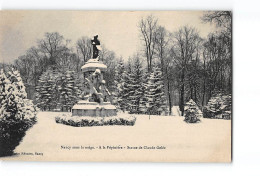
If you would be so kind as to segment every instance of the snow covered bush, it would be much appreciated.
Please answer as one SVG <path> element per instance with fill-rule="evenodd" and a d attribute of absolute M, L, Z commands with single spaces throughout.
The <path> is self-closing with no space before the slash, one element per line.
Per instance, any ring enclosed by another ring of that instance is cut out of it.
<path fill-rule="evenodd" d="M 185 104 L 185 110 L 184 114 L 185 118 L 184 121 L 188 123 L 195 123 L 199 122 L 201 117 L 202 117 L 202 113 L 196 103 L 191 99 Z"/>
<path fill-rule="evenodd" d="M 123 114 L 120 116 L 104 117 L 95 117 L 77 116 L 71 116 L 71 114 L 63 114 L 60 116 L 55 117 L 56 123 L 59 123 L 76 127 L 91 126 L 96 126 L 115 125 L 121 125 L 132 126 L 135 124 L 136 118 L 133 116 L 131 116 Z"/>
<path fill-rule="evenodd" d="M 188 110 L 192 107 L 195 107 L 196 109 L 196 114 L 198 117 L 199 118 L 203 118 L 203 114 L 199 107 L 197 106 L 196 102 L 195 102 L 191 99 L 185 104 L 184 111 L 184 116 Z"/>
<path fill-rule="evenodd" d="M 26 131 L 36 123 L 36 115 L 37 111 L 31 100 L 26 99 L 27 95 L 25 91 L 25 88 L 19 73 L 17 70 L 12 69 L 8 74 L 8 79 L 5 74 L 1 69 L 0 78 L 0 102 L 1 106 L 0 111 L 0 156 L 12 155 L 15 148 L 20 142 L 24 136 Z"/>
<path fill-rule="evenodd" d="M 218 93 L 212 97 L 209 101 L 207 105 L 204 107 L 203 111 L 204 117 L 209 118 L 226 119 L 231 119 L 231 114 L 232 102 L 231 95 L 223 95 L 222 93 Z"/>

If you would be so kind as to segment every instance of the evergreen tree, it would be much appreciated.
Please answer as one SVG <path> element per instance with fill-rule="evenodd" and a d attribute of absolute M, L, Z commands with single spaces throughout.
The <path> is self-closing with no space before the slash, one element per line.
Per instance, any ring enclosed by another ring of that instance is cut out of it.
<path fill-rule="evenodd" d="M 9 91 L 13 88 L 10 81 L 6 76 L 2 68 L 0 76 L 0 102 L 1 106 L 0 110 L 1 118 L 6 118 L 10 117 L 10 112 L 8 112 L 6 111 L 7 103 L 7 99 L 10 95 L 10 92 Z"/>
<path fill-rule="evenodd" d="M 142 82 L 141 84 L 143 89 L 143 93 L 141 98 L 140 99 L 140 106 L 139 104 L 140 109 L 140 113 L 143 114 L 148 114 L 148 99 L 147 95 L 148 91 L 147 93 L 148 89 L 148 84 L 149 72 L 144 72 L 143 70 Z"/>
<path fill-rule="evenodd" d="M 161 69 L 160 69 L 157 67 L 155 67 L 148 77 L 148 81 L 145 90 L 146 88 L 145 94 L 147 101 L 147 106 L 148 114 L 152 114 L 156 115 L 161 114 L 161 113 L 166 111 L 167 109 L 166 102 L 166 98 L 164 90 L 164 86 L 163 81 Z"/>
<path fill-rule="evenodd" d="M 157 105 L 155 106 L 159 108 L 157 110 L 158 114 L 162 114 L 164 111 L 164 113 L 169 110 L 167 108 L 167 103 L 166 103 L 167 101 L 165 93 L 164 83 L 163 81 L 163 77 L 162 73 L 161 68 L 157 67 L 156 66 L 154 70 L 155 78 L 156 89 L 156 93 L 155 100 Z"/>
<path fill-rule="evenodd" d="M 146 105 L 147 109 L 147 113 L 150 114 L 156 114 L 155 100 L 156 88 L 155 81 L 155 77 L 154 72 L 150 72 L 150 76 L 149 74 L 148 79 L 145 89 L 146 90 L 145 93 L 145 98 L 147 101 Z"/>
<path fill-rule="evenodd" d="M 132 74 L 132 70 L 131 66 L 132 68 L 130 61 L 128 63 L 127 70 L 125 70 L 123 74 L 122 89 L 122 93 L 121 93 L 118 101 L 120 102 L 120 109 L 124 111 L 129 111 L 130 109 L 129 104 L 130 106 L 130 98 L 133 93 L 132 88 L 133 88 L 132 85 L 132 77 L 130 75 Z"/>
<path fill-rule="evenodd" d="M 9 77 L 8 77 L 11 82 L 11 84 L 14 84 L 18 90 L 17 95 L 22 98 L 23 98 L 23 99 L 27 97 L 27 94 L 25 90 L 25 87 L 21 78 L 19 71 L 18 71 L 13 68 L 11 69 L 13 70 L 9 71 Z"/>
<path fill-rule="evenodd" d="M 36 98 L 37 106 L 43 110 L 50 110 L 53 104 L 54 105 L 56 106 L 58 102 L 57 101 L 56 102 L 57 98 L 55 90 L 55 81 L 56 77 L 53 73 L 51 69 L 49 69 L 41 75 L 39 81 L 38 85 L 36 87 Z M 53 102 L 55 103 L 52 103 Z"/>
<path fill-rule="evenodd" d="M 1 69 L 0 78 L 0 102 L 1 106 L 6 97 L 7 92 L 8 94 L 7 90 L 8 90 L 10 85 L 10 81 L 6 76 L 4 73 L 3 69 Z"/>
<path fill-rule="evenodd" d="M 20 111 L 19 109 L 20 115 L 19 113 L 20 118 L 25 119 L 33 119 L 36 117 L 37 111 L 38 111 L 36 107 L 33 103 L 32 100 L 27 99 L 26 87 L 25 87 L 19 72 L 18 70 L 12 69 L 12 72 L 10 72 L 10 76 L 9 79 L 11 80 L 11 84 L 14 84 L 18 91 L 17 90 L 17 95 L 19 98 L 19 103 L 21 105 L 17 107 L 21 109 Z M 16 117 L 18 115 L 17 113 Z"/>
<path fill-rule="evenodd" d="M 202 113 L 196 103 L 191 99 L 185 104 L 185 115 L 184 113 L 185 118 L 184 121 L 188 123 L 195 123 L 200 121 L 199 117 L 200 118 L 202 117 Z"/>
<path fill-rule="evenodd" d="M 24 119 L 28 119 L 35 118 L 37 112 L 36 109 L 30 100 L 27 99 L 27 95 L 25 89 L 25 87 L 20 76 L 20 73 L 16 70 L 12 69 L 8 74 L 8 79 L 5 75 L 3 71 L 1 71 L 1 84 L 1 90 L 0 94 L 1 96 L 0 100 L 1 102 L 1 107 L 0 114 L 2 114 L 3 118 L 7 119 L 11 118 L 23 120 Z"/>
<path fill-rule="evenodd" d="M 122 109 L 120 108 L 123 103 L 124 100 L 120 99 L 121 96 L 122 98 L 123 86 L 123 80 L 124 82 L 123 75 L 125 70 L 123 61 L 124 60 L 120 59 L 118 64 L 115 69 L 115 76 L 114 83 L 113 94 L 113 98 L 114 104 L 118 107 L 116 108 Z"/>
<path fill-rule="evenodd" d="M 58 92 L 59 98 L 58 104 L 59 103 L 60 103 L 62 108 L 62 110 L 68 110 L 72 108 L 72 107 L 76 102 L 79 96 L 79 89 L 77 86 L 75 72 L 73 71 L 68 70 L 58 78 L 57 79 L 56 84 Z"/>
<path fill-rule="evenodd" d="M 133 72 L 130 75 L 130 82 L 131 80 L 130 86 L 131 88 L 129 94 L 130 94 L 129 99 L 129 103 L 130 113 L 137 113 L 137 114 L 141 113 L 140 107 L 140 103 L 142 96 L 144 92 L 144 89 L 142 85 L 142 73 L 143 75 L 142 66 L 140 60 L 141 59 L 137 56 L 135 60 L 133 68 Z"/>
<path fill-rule="evenodd" d="M 49 69 L 41 75 L 39 82 L 39 84 L 36 88 L 37 93 L 36 96 L 37 106 L 43 110 L 49 110 L 56 109 L 58 108 L 59 110 L 66 111 L 72 108 L 72 107 L 76 102 L 81 92 L 79 88 L 79 81 L 77 77 L 75 72 L 67 69 L 59 70 Z"/>
<path fill-rule="evenodd" d="M 32 101 L 27 99 L 27 96 L 25 92 L 25 88 L 19 73 L 17 70 L 12 69 L 9 73 L 8 76 L 8 79 L 2 69 L 0 75 L 0 101 L 1 105 L 0 110 L 0 156 L 12 155 L 15 148 L 20 142 L 25 134 L 26 131 L 36 123 L 36 114 L 37 112 L 35 107 L 32 103 Z"/>
<path fill-rule="evenodd" d="M 209 118 L 224 118 L 229 119 L 231 118 L 231 114 L 232 102 L 231 95 L 226 95 L 220 92 L 216 92 L 211 98 L 206 106 L 204 107 L 203 111 L 204 117 Z M 229 117 L 226 117 L 227 116 Z"/>

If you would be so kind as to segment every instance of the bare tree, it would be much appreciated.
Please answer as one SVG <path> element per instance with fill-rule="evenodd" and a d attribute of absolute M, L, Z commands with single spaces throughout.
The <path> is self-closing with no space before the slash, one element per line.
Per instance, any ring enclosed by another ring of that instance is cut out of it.
<path fill-rule="evenodd" d="M 87 37 L 83 37 L 79 39 L 76 44 L 77 52 L 83 57 L 83 61 L 85 62 L 92 57 L 92 50 L 93 50 L 92 48 L 91 39 Z"/>
<path fill-rule="evenodd" d="M 172 49 L 171 50 L 171 56 L 173 57 L 174 61 L 177 66 L 175 67 L 180 71 L 178 71 L 180 96 L 179 104 L 180 110 L 182 112 L 182 116 L 184 114 L 185 88 L 185 79 L 187 75 L 188 69 L 187 67 L 190 62 L 197 57 L 197 51 L 198 43 L 200 39 L 198 32 L 194 28 L 186 26 L 184 26 L 176 32 L 174 34 L 174 44 Z"/>
<path fill-rule="evenodd" d="M 204 14 L 202 18 L 203 21 L 206 22 L 214 23 L 219 27 L 224 27 L 231 35 L 232 27 L 232 12 L 230 11 L 209 11 L 205 13 Z"/>
<path fill-rule="evenodd" d="M 220 51 L 221 50 L 222 50 L 220 54 L 222 59 L 221 63 L 223 63 L 223 64 L 220 68 L 219 75 L 215 77 L 220 77 L 221 82 L 219 82 L 222 88 L 226 78 L 228 83 L 223 87 L 227 87 L 228 94 L 229 93 L 230 93 L 232 89 L 232 78 L 231 74 L 232 70 L 232 12 L 230 11 L 207 11 L 209 12 L 205 12 L 202 18 L 202 21 L 207 22 L 213 23 L 218 27 L 221 29 L 218 33 L 219 34 L 214 34 L 215 41 L 215 49 Z M 211 40 L 213 39 L 211 33 Z M 209 44 L 209 39 L 207 43 Z M 220 59 L 220 57 L 217 58 Z"/>
<path fill-rule="evenodd" d="M 100 51 L 100 55 L 99 57 L 107 67 L 107 71 L 104 74 L 104 78 L 107 82 L 106 83 L 107 88 L 110 90 L 114 89 L 113 88 L 113 84 L 114 80 L 115 70 L 117 59 L 115 53 L 113 51 L 109 50 L 103 45 L 102 46 L 102 50 Z"/>
<path fill-rule="evenodd" d="M 59 68 L 60 65 L 64 65 L 64 63 L 70 63 L 70 66 L 76 66 L 72 68 L 75 69 L 79 72 L 80 68 L 80 64 L 71 49 L 67 47 L 69 40 L 65 41 L 65 39 L 60 34 L 56 33 L 46 33 L 44 38 L 38 41 L 37 47 L 32 47 L 23 55 L 19 57 L 14 62 L 14 66 L 19 70 L 23 80 L 26 86 L 26 90 L 28 93 L 28 98 L 34 99 L 34 95 L 35 89 L 39 81 L 40 76 L 47 70 L 49 66 L 57 66 L 54 68 Z"/>
<path fill-rule="evenodd" d="M 226 90 L 225 93 L 230 93 L 231 89 L 232 89 L 231 78 L 231 70 L 232 66 L 230 57 L 231 58 L 229 50 L 230 44 L 226 41 L 227 39 L 223 33 L 212 33 L 214 34 L 209 34 L 209 35 L 203 46 L 203 62 L 204 78 L 203 99 L 202 98 L 203 104 L 205 100 L 204 100 L 206 93 L 207 93 L 208 97 L 209 99 L 212 95 L 213 91 L 222 91 Z M 206 86 L 207 88 L 207 92 L 206 91 Z"/>
<path fill-rule="evenodd" d="M 14 67 L 19 70 L 20 73 L 22 78 L 25 85 L 29 100 L 33 98 L 34 89 L 36 84 L 37 78 L 37 71 L 36 66 L 37 62 L 36 61 L 32 56 L 33 55 L 26 54 L 19 57 L 14 62 Z"/>
<path fill-rule="evenodd" d="M 161 68 L 162 73 L 166 90 L 166 94 L 168 101 L 169 111 L 171 115 L 172 111 L 172 109 L 171 111 L 172 106 L 170 82 L 169 63 L 168 55 L 169 41 L 169 34 L 164 27 L 160 26 L 159 26 L 156 31 L 155 42 L 155 47 L 156 55 L 158 58 L 160 62 Z"/>
<path fill-rule="evenodd" d="M 155 51 L 155 41 L 157 26 L 157 22 L 158 20 L 156 19 L 151 15 L 146 18 L 142 18 L 140 22 L 139 23 L 139 28 L 141 32 L 141 39 L 144 43 L 144 50 L 147 61 L 148 71 L 151 72 L 152 70 L 152 62 L 154 57 Z"/>
<path fill-rule="evenodd" d="M 67 46 L 68 40 L 66 41 L 64 41 L 64 37 L 58 33 L 56 32 L 52 33 L 45 33 L 45 38 L 40 40 L 38 40 L 38 47 L 41 52 L 47 57 L 51 65 L 54 65 L 56 62 L 56 58 L 60 57 L 60 54 L 63 52 L 68 50 Z"/>
<path fill-rule="evenodd" d="M 169 41 L 169 35 L 165 28 L 161 26 L 159 26 L 156 31 L 155 36 L 155 53 L 158 58 L 159 58 L 161 66 L 162 72 L 164 72 L 165 63 L 164 63 L 166 58 Z"/>

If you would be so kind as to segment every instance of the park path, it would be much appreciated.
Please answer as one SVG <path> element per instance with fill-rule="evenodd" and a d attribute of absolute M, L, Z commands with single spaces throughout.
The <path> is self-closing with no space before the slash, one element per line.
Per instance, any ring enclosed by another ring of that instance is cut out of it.
<path fill-rule="evenodd" d="M 180 116 L 180 114 L 179 107 L 177 106 L 173 106 L 172 109 L 172 114 L 175 116 Z"/>

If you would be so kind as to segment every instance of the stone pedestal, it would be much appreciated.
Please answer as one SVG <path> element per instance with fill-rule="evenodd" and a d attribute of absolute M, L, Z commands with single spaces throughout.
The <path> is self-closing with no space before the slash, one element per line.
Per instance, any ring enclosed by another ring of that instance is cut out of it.
<path fill-rule="evenodd" d="M 105 102 L 102 104 L 101 104 L 94 102 L 90 102 L 83 100 L 81 101 L 80 101 L 75 105 L 74 106 L 72 110 L 72 116 L 82 116 L 99 117 L 104 117 L 115 116 L 117 115 L 116 108 L 115 106 L 110 104 L 109 102 Z"/>
<path fill-rule="evenodd" d="M 82 116 L 99 117 L 103 117 L 116 116 L 117 114 L 116 107 L 109 102 L 110 98 L 110 94 L 108 90 L 107 90 L 105 86 L 105 82 L 103 79 L 103 73 L 107 70 L 107 66 L 97 59 L 89 59 L 89 61 L 84 65 L 83 65 L 81 69 L 84 75 L 85 83 L 85 88 L 84 93 L 86 94 L 82 96 L 85 97 L 72 107 L 72 116 Z"/>

